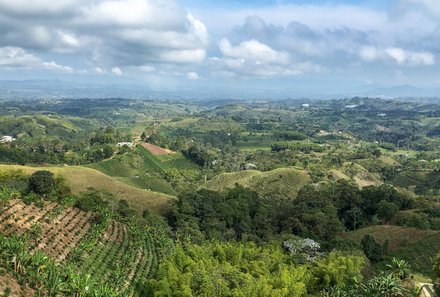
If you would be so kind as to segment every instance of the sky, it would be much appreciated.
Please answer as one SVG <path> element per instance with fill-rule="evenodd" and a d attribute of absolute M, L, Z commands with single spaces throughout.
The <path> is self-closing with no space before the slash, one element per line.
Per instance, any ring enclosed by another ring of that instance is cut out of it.
<path fill-rule="evenodd" d="M 93 82 L 105 84 L 130 83 L 144 86 L 152 90 L 165 91 L 189 88 L 203 92 L 230 88 L 238 92 L 248 90 L 263 90 L 268 93 L 283 89 L 301 89 L 335 92 L 369 86 L 385 86 L 410 85 L 426 88 L 440 88 L 440 0 L 310 0 L 225 0 L 221 1 L 201 0 L 0 0 L 0 80 L 56 79 L 81 82 Z"/>

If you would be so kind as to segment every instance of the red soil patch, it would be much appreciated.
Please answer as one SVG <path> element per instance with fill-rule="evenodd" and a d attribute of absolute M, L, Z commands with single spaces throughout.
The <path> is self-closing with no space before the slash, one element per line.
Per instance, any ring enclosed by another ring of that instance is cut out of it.
<path fill-rule="evenodd" d="M 156 155 L 165 155 L 174 154 L 175 152 L 168 149 L 163 148 L 149 143 L 142 143 L 142 146 L 150 152 L 151 154 Z"/>

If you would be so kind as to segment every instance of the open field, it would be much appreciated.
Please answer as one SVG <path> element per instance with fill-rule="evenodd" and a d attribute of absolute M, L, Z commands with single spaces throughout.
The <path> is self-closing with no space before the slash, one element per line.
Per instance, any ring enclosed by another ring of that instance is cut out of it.
<path fill-rule="evenodd" d="M 389 254 L 388 258 L 394 257 L 408 261 L 412 268 L 414 272 L 420 273 L 431 278 L 432 272 L 433 261 L 440 251 L 440 232 L 436 233 L 431 235 L 420 239 L 419 240 L 404 246 L 397 250 Z"/>
<path fill-rule="evenodd" d="M 47 170 L 52 172 L 57 175 L 63 176 L 74 194 L 79 194 L 87 191 L 87 189 L 105 190 L 113 194 L 118 199 L 125 199 L 133 209 L 134 208 L 140 215 L 144 209 L 148 209 L 153 212 L 158 213 L 162 213 L 167 207 L 169 200 L 174 198 L 173 196 L 146 190 L 136 188 L 109 176 L 94 169 L 76 166 L 66 167 L 34 167 L 14 165 L 0 165 L 0 170 L 21 170 L 27 174 L 31 174 L 36 171 L 41 170 Z"/>
<path fill-rule="evenodd" d="M 419 273 L 427 277 L 432 277 L 432 261 L 440 251 L 440 232 L 431 230 L 423 230 L 412 228 L 398 226 L 382 225 L 376 225 L 345 233 L 340 237 L 360 243 L 363 237 L 368 234 L 372 235 L 379 244 L 384 244 L 387 239 L 389 242 L 389 253 L 384 260 L 376 265 L 380 269 L 384 269 L 386 264 L 394 257 L 408 262 L 414 272 Z"/>
<path fill-rule="evenodd" d="M 229 188 L 233 188 L 237 183 L 245 187 L 248 187 L 260 193 L 263 197 L 272 198 L 278 198 L 282 199 L 289 198 L 295 198 L 299 190 L 310 181 L 308 174 L 304 171 L 291 168 L 281 168 L 266 172 L 262 172 L 254 170 L 242 171 L 235 173 L 225 173 L 215 177 L 204 185 L 203 188 L 219 191 Z"/>
<path fill-rule="evenodd" d="M 364 236 L 368 234 L 372 235 L 375 239 L 377 241 L 382 245 L 387 239 L 389 242 L 389 251 L 391 252 L 397 250 L 402 247 L 416 242 L 423 239 L 427 237 L 438 233 L 438 231 L 426 230 L 422 230 L 414 228 L 405 227 L 389 225 L 375 225 L 360 229 L 355 231 L 347 232 L 341 235 L 341 237 L 351 240 L 359 244 Z"/>
<path fill-rule="evenodd" d="M 141 145 L 151 153 L 151 154 L 156 155 L 166 155 L 173 154 L 176 153 L 170 150 L 148 143 L 142 143 Z"/>

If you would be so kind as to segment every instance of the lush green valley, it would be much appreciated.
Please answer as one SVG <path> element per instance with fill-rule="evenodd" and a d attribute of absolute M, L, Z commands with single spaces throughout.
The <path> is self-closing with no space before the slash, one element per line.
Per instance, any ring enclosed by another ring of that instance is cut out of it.
<path fill-rule="evenodd" d="M 0 294 L 7 296 L 331 296 L 417 296 L 423 284 L 428 284 L 429 290 L 439 289 L 440 215 L 439 177 L 440 167 L 440 105 L 366 98 L 303 102 L 298 100 L 233 102 L 220 100 L 215 102 L 102 99 L 0 101 L 0 138 L 0 211 Z"/>

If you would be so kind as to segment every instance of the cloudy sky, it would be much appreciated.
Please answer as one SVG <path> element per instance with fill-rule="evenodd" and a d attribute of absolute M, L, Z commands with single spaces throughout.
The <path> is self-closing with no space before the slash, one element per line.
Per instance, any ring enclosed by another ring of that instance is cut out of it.
<path fill-rule="evenodd" d="M 109 83 L 136 83 L 157 90 L 176 89 L 186 87 L 211 89 L 228 87 L 235 88 L 280 88 L 298 86 L 317 89 L 348 88 L 367 85 L 383 85 L 388 86 L 408 84 L 424 87 L 440 87 L 440 0 L 434 0 L 309 0 L 254 0 L 66 0 L 0 0 L 0 80 L 45 79 L 55 78 L 70 81 Z"/>

